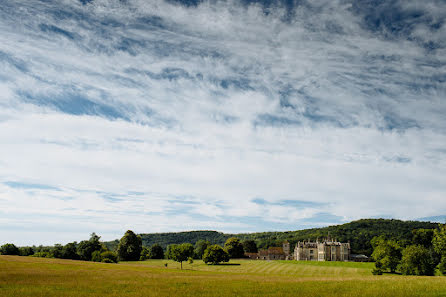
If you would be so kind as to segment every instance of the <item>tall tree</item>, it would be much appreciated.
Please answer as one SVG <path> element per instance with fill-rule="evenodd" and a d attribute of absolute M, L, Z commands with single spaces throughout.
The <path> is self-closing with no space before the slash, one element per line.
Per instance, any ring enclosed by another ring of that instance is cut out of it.
<path fill-rule="evenodd" d="M 440 262 L 438 266 L 439 271 L 444 275 L 446 275 L 446 224 L 440 224 L 438 229 L 434 230 L 434 234 L 432 242 L 435 251 L 441 258 Z"/>
<path fill-rule="evenodd" d="M 235 237 L 230 237 L 226 242 L 224 246 L 230 257 L 231 258 L 242 258 L 244 255 L 244 251 L 243 246 L 239 239 Z"/>
<path fill-rule="evenodd" d="M 434 275 L 435 269 L 436 264 L 435 264 L 431 254 L 427 248 L 421 245 L 412 245 L 405 248 L 402 253 L 401 268 L 402 274 L 409 275 L 425 275 L 429 276 Z"/>
<path fill-rule="evenodd" d="M 103 247 L 100 241 L 100 237 L 94 233 L 92 233 L 90 239 L 88 240 L 81 241 L 77 247 L 77 252 L 81 260 L 90 261 L 92 256 L 92 253 L 96 251 L 100 251 L 104 248 Z"/>
<path fill-rule="evenodd" d="M 258 251 L 257 245 L 255 241 L 253 240 L 245 240 L 243 243 L 243 248 L 245 253 L 257 253 Z"/>
<path fill-rule="evenodd" d="M 137 235 L 132 231 L 128 230 L 121 239 L 119 243 L 117 251 L 119 260 L 124 261 L 137 261 L 140 259 L 140 255 L 142 250 L 142 242 L 141 237 Z"/>
<path fill-rule="evenodd" d="M 52 251 L 54 259 L 55 258 L 63 258 L 63 246 L 60 244 L 55 244 Z"/>
<path fill-rule="evenodd" d="M 385 270 L 389 269 L 393 273 L 395 272 L 397 267 L 400 262 L 401 258 L 401 249 L 397 242 L 393 240 L 387 240 L 379 237 L 372 240 L 372 244 L 374 248 L 372 256 L 375 260 L 375 266 L 377 270 Z"/>
<path fill-rule="evenodd" d="M 441 224 L 438 229 L 434 230 L 434 233 L 432 241 L 433 246 L 436 252 L 442 256 L 442 257 L 446 257 L 446 224 Z"/>
<path fill-rule="evenodd" d="M 140 260 L 143 261 L 151 258 L 150 249 L 151 248 L 146 247 L 142 247 L 141 253 L 140 256 Z"/>
<path fill-rule="evenodd" d="M 217 245 L 210 245 L 205 251 L 203 255 L 203 260 L 205 264 L 211 263 L 215 265 L 219 264 L 221 262 L 228 262 L 229 260 L 229 255 L 221 246 Z"/>
<path fill-rule="evenodd" d="M 169 258 L 177 262 L 180 262 L 181 268 L 182 270 L 182 262 L 187 260 L 191 257 L 193 257 L 194 252 L 194 248 L 192 244 L 188 243 L 185 243 L 181 244 L 175 244 L 169 245 Z"/>
<path fill-rule="evenodd" d="M 0 247 L 0 254 L 3 255 L 19 255 L 20 253 L 19 249 L 13 244 L 12 243 L 8 243 L 3 245 Z"/>
<path fill-rule="evenodd" d="M 79 259 L 79 255 L 77 253 L 77 243 L 75 242 L 71 242 L 73 243 L 68 243 L 62 247 L 62 258 L 65 259 L 70 259 L 77 260 Z"/>
<path fill-rule="evenodd" d="M 412 239 L 413 245 L 421 245 L 427 248 L 431 247 L 434 234 L 434 230 L 432 229 L 415 229 L 411 231 L 413 235 Z"/>
<path fill-rule="evenodd" d="M 203 255 L 205 251 L 211 244 L 209 241 L 200 239 L 202 240 L 198 240 L 195 244 L 195 257 L 198 259 L 202 259 Z"/>
<path fill-rule="evenodd" d="M 164 252 L 162 247 L 158 244 L 155 244 L 151 246 L 150 251 L 150 258 L 153 259 L 164 259 Z"/>

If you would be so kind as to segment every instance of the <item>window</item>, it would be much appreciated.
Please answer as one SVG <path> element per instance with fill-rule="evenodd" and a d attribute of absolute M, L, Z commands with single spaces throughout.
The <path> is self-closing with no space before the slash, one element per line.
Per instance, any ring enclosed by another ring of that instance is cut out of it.
<path fill-rule="evenodd" d="M 310 250 L 310 254 L 313 254 L 314 251 L 312 250 Z"/>

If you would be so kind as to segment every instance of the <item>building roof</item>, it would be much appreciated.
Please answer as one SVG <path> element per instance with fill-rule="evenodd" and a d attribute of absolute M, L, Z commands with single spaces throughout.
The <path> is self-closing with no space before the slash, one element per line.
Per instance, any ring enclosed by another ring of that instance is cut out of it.
<path fill-rule="evenodd" d="M 284 253 L 283 248 L 281 247 L 272 247 L 268 248 L 268 254 L 273 255 L 285 254 Z"/>
<path fill-rule="evenodd" d="M 268 250 L 259 250 L 258 254 L 260 255 L 258 256 L 268 256 Z"/>

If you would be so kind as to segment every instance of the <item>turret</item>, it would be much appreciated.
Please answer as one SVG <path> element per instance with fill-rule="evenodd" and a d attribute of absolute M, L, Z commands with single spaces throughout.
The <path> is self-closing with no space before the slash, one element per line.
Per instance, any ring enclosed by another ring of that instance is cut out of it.
<path fill-rule="evenodd" d="M 290 254 L 290 243 L 288 241 L 284 241 L 283 244 L 283 250 L 286 256 L 289 256 Z"/>

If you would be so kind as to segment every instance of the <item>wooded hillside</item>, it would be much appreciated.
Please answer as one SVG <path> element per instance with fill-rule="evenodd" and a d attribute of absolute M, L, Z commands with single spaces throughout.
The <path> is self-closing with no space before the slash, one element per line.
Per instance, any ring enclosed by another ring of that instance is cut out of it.
<path fill-rule="evenodd" d="M 428 229 L 433 229 L 438 227 L 438 223 L 414 221 L 404 221 L 392 219 L 362 219 L 349 223 L 321 228 L 315 228 L 295 231 L 275 232 L 263 232 L 243 234 L 227 234 L 215 231 L 195 231 L 171 233 L 163 233 L 141 234 L 143 246 L 150 246 L 156 243 L 160 244 L 165 249 L 168 244 L 189 243 L 195 244 L 195 242 L 201 239 L 208 240 L 214 244 L 223 245 L 226 240 L 231 237 L 237 237 L 243 240 L 251 239 L 255 240 L 259 248 L 267 248 L 271 246 L 280 246 L 284 240 L 288 240 L 291 244 L 292 250 L 297 241 L 323 239 L 329 236 L 342 242 L 346 242 L 350 241 L 353 254 L 365 254 L 369 256 L 373 250 L 369 242 L 373 237 L 382 235 L 386 237 L 395 239 L 403 243 L 412 239 L 412 230 L 421 228 Z M 118 244 L 117 240 L 105 243 L 111 250 Z"/>

